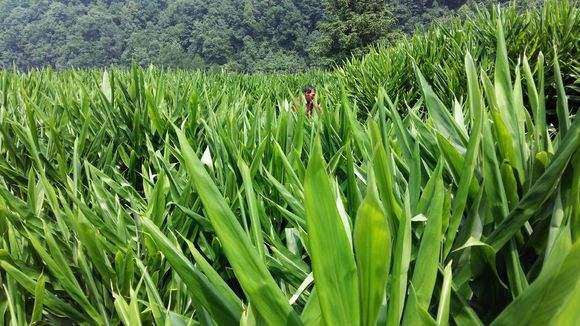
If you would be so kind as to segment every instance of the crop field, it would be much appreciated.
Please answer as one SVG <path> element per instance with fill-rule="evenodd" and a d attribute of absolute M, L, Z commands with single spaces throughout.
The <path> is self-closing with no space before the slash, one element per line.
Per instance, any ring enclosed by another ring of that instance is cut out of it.
<path fill-rule="evenodd" d="M 244 75 L 133 67 L 126 70 L 0 71 L 0 322 L 6 325 L 578 325 L 580 316 L 580 124 L 577 113 L 580 78 L 578 50 L 580 20 L 577 1 L 554 0 L 535 10 L 517 16 L 512 9 L 489 9 L 461 25 L 427 31 L 442 38 L 419 35 L 331 72 L 314 72 L 297 75 Z M 296 99 L 305 84 L 316 84 L 319 109 L 309 118 Z M 450 44 L 443 54 L 434 54 L 432 48 Z"/>

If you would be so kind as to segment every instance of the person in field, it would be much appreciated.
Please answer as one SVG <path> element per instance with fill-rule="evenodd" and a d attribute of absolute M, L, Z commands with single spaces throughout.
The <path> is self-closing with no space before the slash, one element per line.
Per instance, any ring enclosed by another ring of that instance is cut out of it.
<path fill-rule="evenodd" d="M 316 90 L 313 86 L 309 85 L 305 87 L 304 86 L 303 92 L 305 103 L 306 110 L 305 111 L 307 116 L 310 117 L 312 114 L 315 108 L 320 111 L 320 107 L 318 104 L 315 100 L 316 94 Z M 296 110 L 297 106 L 301 104 L 301 100 L 300 97 L 297 97 L 293 106 L 292 111 L 296 113 Z"/>

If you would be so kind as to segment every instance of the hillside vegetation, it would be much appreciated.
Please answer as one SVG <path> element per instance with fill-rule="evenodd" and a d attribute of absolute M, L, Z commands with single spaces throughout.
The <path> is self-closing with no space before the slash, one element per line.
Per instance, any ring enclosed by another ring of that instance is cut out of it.
<path fill-rule="evenodd" d="M 193 69 L 222 69 L 247 73 L 266 72 L 296 72 L 322 66 L 327 67 L 353 53 L 364 54 L 369 45 L 402 31 L 410 34 L 416 27 L 427 25 L 437 18 L 450 16 L 467 1 L 463 0 L 434 1 L 430 0 L 361 0 L 354 2 L 299 0 L 216 0 L 212 1 L 194 0 L 53 0 L 0 0 L 0 67 L 26 69 L 50 66 L 59 69 L 74 67 L 91 68 L 115 66 L 127 67 L 134 63 L 145 67 L 151 64 L 158 66 Z"/>

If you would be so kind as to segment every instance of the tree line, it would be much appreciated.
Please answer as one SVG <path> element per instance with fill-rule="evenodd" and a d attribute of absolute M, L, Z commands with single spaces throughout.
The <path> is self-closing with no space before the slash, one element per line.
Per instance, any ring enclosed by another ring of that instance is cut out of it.
<path fill-rule="evenodd" d="M 129 65 L 133 63 L 144 66 L 152 64 L 165 67 L 207 69 L 223 69 L 248 73 L 267 72 L 297 72 L 312 68 L 324 68 L 339 63 L 353 55 L 364 54 L 369 45 L 390 40 L 403 33 L 410 33 L 417 27 L 448 16 L 465 4 L 465 0 L 320 0 L 119 0 L 0 0 L 0 67 L 9 68 L 14 65 L 20 69 L 49 66 L 56 68 L 77 67 L 81 68 Z"/>

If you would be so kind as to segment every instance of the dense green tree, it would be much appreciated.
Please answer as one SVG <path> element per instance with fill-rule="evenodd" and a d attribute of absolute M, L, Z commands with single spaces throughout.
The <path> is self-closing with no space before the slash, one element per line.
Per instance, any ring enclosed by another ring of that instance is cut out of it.
<path fill-rule="evenodd" d="M 327 59 L 327 63 L 338 63 L 346 59 L 352 55 L 359 55 L 364 54 L 369 46 L 379 41 L 383 40 L 389 35 L 392 23 L 391 15 L 384 0 L 325 0 L 325 4 L 326 20 L 322 21 L 319 26 L 320 33 L 318 38 L 315 43 L 314 50 L 315 53 L 322 56 Z"/>
<path fill-rule="evenodd" d="M 15 65 L 22 69 L 44 66 L 59 68 L 74 67 L 100 67 L 112 65 L 126 66 L 134 63 L 145 66 L 151 64 L 167 67 L 234 70 L 250 73 L 282 71 L 293 72 L 339 62 L 350 56 L 363 54 L 369 45 L 393 36 L 394 31 L 410 32 L 431 21 L 447 15 L 464 4 L 464 0 L 285 0 L 116 0 L 0 0 L 0 68 Z"/>
<path fill-rule="evenodd" d="M 478 5 L 504 3 L 510 0 L 388 0 L 388 5 L 392 12 L 393 16 L 396 21 L 395 25 L 397 30 L 404 33 L 409 34 L 413 33 L 416 29 L 423 29 L 429 24 L 435 21 L 447 19 L 457 11 L 463 8 L 469 11 Z M 521 5 L 526 6 L 536 5 L 540 0 L 512 0 Z"/>

